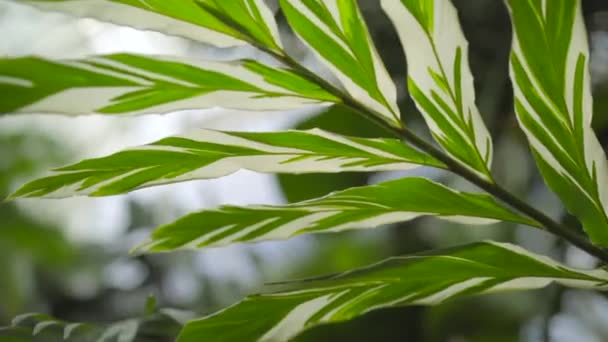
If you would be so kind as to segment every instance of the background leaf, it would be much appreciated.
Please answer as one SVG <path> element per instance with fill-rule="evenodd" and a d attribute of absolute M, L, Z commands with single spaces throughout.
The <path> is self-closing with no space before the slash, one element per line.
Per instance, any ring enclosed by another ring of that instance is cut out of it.
<path fill-rule="evenodd" d="M 66 322 L 41 314 L 25 314 L 14 318 L 12 326 L 0 327 L 0 338 L 4 341 L 18 342 L 25 341 L 58 342 L 62 341 L 71 342 L 104 341 L 131 342 L 160 341 L 175 339 L 185 321 L 192 317 L 192 313 L 170 309 L 155 310 L 141 318 L 135 318 L 109 324 L 79 323 Z"/>

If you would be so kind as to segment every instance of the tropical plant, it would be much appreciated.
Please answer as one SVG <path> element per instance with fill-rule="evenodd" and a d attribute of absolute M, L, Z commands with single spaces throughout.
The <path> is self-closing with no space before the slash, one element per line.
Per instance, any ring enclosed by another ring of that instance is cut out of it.
<path fill-rule="evenodd" d="M 437 144 L 430 142 L 406 125 L 397 103 L 397 90 L 377 51 L 355 0 L 279 0 L 280 9 L 294 32 L 336 77 L 326 81 L 284 50 L 272 10 L 261 0 L 145 0 L 18 0 L 32 6 L 178 36 L 219 47 L 250 45 L 272 57 L 274 62 L 248 60 L 210 61 L 183 57 L 116 54 L 69 60 L 52 60 L 36 57 L 0 59 L 0 113 L 30 113 L 131 115 L 215 107 L 270 111 L 341 105 L 391 134 L 393 138 L 367 138 L 341 135 L 318 129 L 255 133 L 200 129 L 99 158 L 55 169 L 49 176 L 30 182 L 15 192 L 10 198 L 118 195 L 156 185 L 225 176 L 241 169 L 284 174 L 395 171 L 428 165 L 462 177 L 485 192 L 479 193 L 458 191 L 428 179 L 411 177 L 338 191 L 319 198 L 278 206 L 229 206 L 193 213 L 158 229 L 134 253 L 165 252 L 289 238 L 301 234 L 372 228 L 425 215 L 472 224 L 489 224 L 504 220 L 551 232 L 604 262 L 608 262 L 608 162 L 591 126 L 592 104 L 588 66 L 589 54 L 580 0 L 505 0 L 511 15 L 514 35 L 510 63 L 515 112 L 545 181 L 585 231 L 559 223 L 498 184 L 492 174 L 493 143 L 475 103 L 473 79 L 468 60 L 468 44 L 459 24 L 458 15 L 450 0 L 380 0 L 401 38 L 408 64 L 407 88 Z M 604 269 L 586 270 L 571 268 L 511 244 L 490 241 L 395 258 L 335 275 L 283 283 L 279 291 L 250 297 L 223 311 L 187 322 L 178 341 L 285 341 L 316 325 L 347 320 L 379 308 L 408 305 L 430 305 L 461 296 L 544 287 L 552 281 L 568 287 L 598 290 L 606 289 L 608 274 Z"/>

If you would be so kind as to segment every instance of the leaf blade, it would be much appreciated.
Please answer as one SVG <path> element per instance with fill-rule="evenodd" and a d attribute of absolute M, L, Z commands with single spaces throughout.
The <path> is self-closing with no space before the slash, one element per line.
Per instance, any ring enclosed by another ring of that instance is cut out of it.
<path fill-rule="evenodd" d="M 397 99 L 396 88 L 377 51 L 367 29 L 365 22 L 356 2 L 352 0 L 307 1 L 299 0 L 279 0 L 282 10 L 295 33 L 315 52 L 320 59 L 336 76 L 350 95 L 373 111 L 381 118 L 393 126 L 398 127 L 402 126 L 399 110 L 396 103 Z"/>
<path fill-rule="evenodd" d="M 408 0 L 382 0 L 381 5 L 397 29 L 402 44 L 404 48 L 408 64 L 408 84 L 411 96 L 421 112 L 435 139 L 445 151 L 480 176 L 491 181 L 492 147 L 491 137 L 476 106 L 473 79 L 468 62 L 468 43 L 460 27 L 456 10 L 449 0 L 412 1 Z"/>
<path fill-rule="evenodd" d="M 106 157 L 86 160 L 56 170 L 52 175 L 30 182 L 14 193 L 13 197 L 63 197 L 77 195 L 104 196 L 120 194 L 146 187 L 191 180 L 215 178 L 227 175 L 242 169 L 268 173 L 290 173 L 294 174 L 319 172 L 326 173 L 363 171 L 364 172 L 402 170 L 424 165 L 443 168 L 443 164 L 431 157 L 410 147 L 395 139 L 369 139 L 344 136 L 316 129 L 304 131 L 296 131 L 261 133 L 229 132 L 201 129 L 187 134 L 166 138 L 151 144 L 122 151 Z"/>
<path fill-rule="evenodd" d="M 330 233 L 353 229 L 363 229 L 410 220 L 422 216 L 430 215 L 450 219 L 457 217 L 466 217 L 469 224 L 484 224 L 498 220 L 508 221 L 537 226 L 535 222 L 518 215 L 500 205 L 491 197 L 485 194 L 466 193 L 453 190 L 442 185 L 423 178 L 412 177 L 336 192 L 320 198 L 281 206 L 253 206 L 243 207 L 225 206 L 215 210 L 206 210 L 188 215 L 173 223 L 161 227 L 155 231 L 149 241 L 136 248 L 136 253 L 149 252 L 163 252 L 180 249 L 194 249 L 206 247 L 216 247 L 236 243 L 246 243 L 290 238 L 305 233 Z"/>
<path fill-rule="evenodd" d="M 514 30 L 514 37 L 511 55 L 510 71 L 515 93 L 515 109 L 520 125 L 528 138 L 534 156 L 547 185 L 560 197 L 569 212 L 578 217 L 593 242 L 608 247 L 608 190 L 608 166 L 605 153 L 599 143 L 591 126 L 593 108 L 588 67 L 589 51 L 581 9 L 581 1 L 559 1 L 543 3 L 533 3 L 515 0 L 507 0 Z"/>
<path fill-rule="evenodd" d="M 262 64 L 256 61 L 248 60 L 224 62 L 172 57 L 156 57 L 131 54 L 113 54 L 74 60 L 53 61 L 36 57 L 10 58 L 0 59 L 0 91 L 6 95 L 0 106 L 0 114 L 11 113 L 50 113 L 72 115 L 97 113 L 102 114 L 134 114 L 165 113 L 173 111 L 217 107 L 254 110 L 286 110 L 314 104 L 322 104 L 340 101 L 313 83 L 299 76 L 290 69 Z"/>
<path fill-rule="evenodd" d="M 15 2 L 29 5 L 41 10 L 59 12 L 79 17 L 88 17 L 120 25 L 130 26 L 135 28 L 156 31 L 222 47 L 227 47 L 247 44 L 247 40 L 251 39 L 259 41 L 272 49 L 279 49 L 281 45 L 277 27 L 271 12 L 262 0 L 236 0 L 227 2 L 212 0 L 176 0 L 169 2 L 162 0 L 62 0 L 12 0 Z M 243 32 L 225 23 L 217 17 L 218 13 L 227 16 L 245 26 L 248 30 Z M 214 11 L 205 10 L 209 7 L 196 5 L 198 3 L 210 6 Z"/>
<path fill-rule="evenodd" d="M 447 300 L 469 295 L 528 289 L 537 289 L 554 282 L 577 288 L 605 289 L 608 275 L 604 270 L 586 271 L 573 269 L 557 263 L 545 257 L 533 254 L 513 245 L 490 242 L 484 242 L 412 256 L 395 257 L 367 267 L 339 274 L 293 283 L 294 289 L 248 297 L 240 303 L 210 316 L 188 322 L 178 340 L 180 342 L 195 341 L 204 336 L 212 336 L 219 341 L 229 342 L 242 340 L 244 336 L 253 341 L 286 341 L 305 330 L 324 324 L 348 320 L 375 309 L 396 306 L 437 304 Z M 259 318 L 254 321 L 248 320 L 246 326 L 240 323 L 254 314 Z"/>

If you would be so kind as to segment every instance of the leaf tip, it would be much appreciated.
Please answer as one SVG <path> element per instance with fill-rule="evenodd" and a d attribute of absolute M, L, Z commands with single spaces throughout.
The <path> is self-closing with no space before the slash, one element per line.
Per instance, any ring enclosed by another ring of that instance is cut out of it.
<path fill-rule="evenodd" d="M 0 200 L 0 203 L 7 203 L 15 201 L 15 200 L 24 198 L 29 197 L 28 195 L 29 191 L 25 191 L 25 187 L 21 187 L 12 193 L 7 196 L 3 199 Z"/>
<path fill-rule="evenodd" d="M 129 255 L 133 257 L 141 256 L 145 254 L 155 253 L 164 251 L 162 250 L 164 249 L 156 247 L 164 241 L 156 239 L 151 237 L 132 248 L 129 252 Z"/>
<path fill-rule="evenodd" d="M 138 245 L 137 245 L 131 249 L 128 253 L 130 257 L 136 257 L 144 255 L 148 251 L 146 247 L 150 242 L 150 241 L 142 243 Z"/>

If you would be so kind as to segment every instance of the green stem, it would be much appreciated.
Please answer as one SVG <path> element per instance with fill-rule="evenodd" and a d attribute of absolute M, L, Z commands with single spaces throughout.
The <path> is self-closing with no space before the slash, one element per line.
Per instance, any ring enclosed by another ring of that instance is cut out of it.
<path fill-rule="evenodd" d="M 381 118 L 381 114 L 372 111 L 343 91 L 326 80 L 314 73 L 286 54 L 281 54 L 272 50 L 268 50 L 259 45 L 254 44 L 259 49 L 265 52 L 298 73 L 302 76 L 317 84 L 333 95 L 342 100 L 342 104 L 352 109 L 358 114 L 369 121 L 373 123 L 390 134 L 398 138 L 402 137 L 400 130 L 403 126 L 399 128 L 389 125 Z"/>
<path fill-rule="evenodd" d="M 449 170 L 461 176 L 520 212 L 526 215 L 539 223 L 548 231 L 562 238 L 599 259 L 604 263 L 608 263 L 608 252 L 602 248 L 594 245 L 582 235 L 578 233 L 573 229 L 567 227 L 555 221 L 537 209 L 517 197 L 499 185 L 488 181 L 480 177 L 475 173 L 445 153 L 416 135 L 415 133 L 405 127 L 402 131 L 403 138 L 435 158 L 447 165 Z"/>

